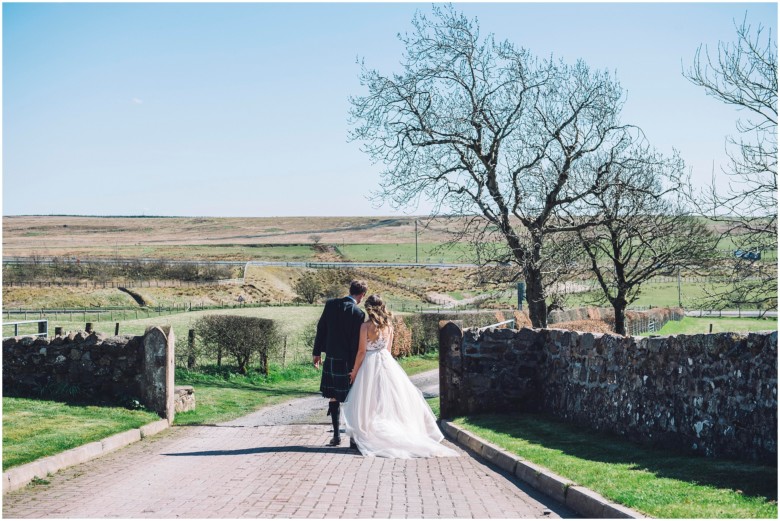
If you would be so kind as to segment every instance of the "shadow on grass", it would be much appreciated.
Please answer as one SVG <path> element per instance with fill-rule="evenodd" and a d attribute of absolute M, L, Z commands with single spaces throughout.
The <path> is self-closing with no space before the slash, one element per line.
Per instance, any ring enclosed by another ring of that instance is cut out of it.
<path fill-rule="evenodd" d="M 630 469 L 647 470 L 657 476 L 737 491 L 746 496 L 760 497 L 777 502 L 777 467 L 735 460 L 713 459 L 665 449 L 653 448 L 629 442 L 621 437 L 564 422 L 545 415 L 525 415 L 521 416 L 492 414 L 465 417 L 471 424 L 551 449 L 585 460 L 602 463 L 627 465 Z"/>

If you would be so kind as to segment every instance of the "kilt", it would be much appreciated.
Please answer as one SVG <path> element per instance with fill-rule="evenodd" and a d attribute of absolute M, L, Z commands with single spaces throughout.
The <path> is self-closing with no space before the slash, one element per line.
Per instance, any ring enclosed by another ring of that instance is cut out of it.
<path fill-rule="evenodd" d="M 323 396 L 327 398 L 334 398 L 340 402 L 344 402 L 351 386 L 350 381 L 348 360 L 331 357 L 326 357 L 323 362 L 322 371 L 322 376 L 320 390 Z"/>

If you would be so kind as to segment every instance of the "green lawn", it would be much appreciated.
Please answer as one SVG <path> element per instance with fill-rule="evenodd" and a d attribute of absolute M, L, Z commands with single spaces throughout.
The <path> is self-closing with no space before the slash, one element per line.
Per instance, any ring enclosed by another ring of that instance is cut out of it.
<path fill-rule="evenodd" d="M 666 335 L 677 334 L 692 334 L 709 333 L 710 324 L 712 324 L 712 333 L 729 332 L 743 332 L 777 330 L 777 319 L 773 317 L 765 319 L 747 318 L 701 318 L 688 316 L 679 321 L 669 321 L 660 331 L 654 334 Z"/>
<path fill-rule="evenodd" d="M 3 397 L 3 470 L 104 438 L 111 435 L 141 426 L 159 419 L 158 415 L 151 412 L 125 409 L 120 407 L 78 406 L 54 401 L 7 397 Z"/>
<path fill-rule="evenodd" d="M 624 438 L 591 431 L 544 416 L 524 414 L 520 415 L 485 415 L 454 419 L 454 423 L 530 461 L 596 492 L 611 500 L 658 518 L 777 518 L 777 468 L 749 463 L 683 455 L 666 450 L 652 449 L 627 442 Z"/>
<path fill-rule="evenodd" d="M 195 410 L 176 414 L 175 425 L 210 424 L 230 420 L 252 412 L 262 407 L 318 392 L 321 374 L 313 366 L 293 365 L 284 369 L 271 365 L 268 378 L 252 371 L 247 375 L 241 375 L 233 372 L 231 367 L 208 367 L 193 371 L 177 368 L 176 373 L 176 381 L 178 385 L 191 385 L 195 388 L 196 406 Z"/>

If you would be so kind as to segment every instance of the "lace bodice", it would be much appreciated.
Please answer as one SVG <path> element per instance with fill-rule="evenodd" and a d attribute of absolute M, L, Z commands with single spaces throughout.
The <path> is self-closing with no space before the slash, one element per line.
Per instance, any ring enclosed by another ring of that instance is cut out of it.
<path fill-rule="evenodd" d="M 366 346 L 366 351 L 378 351 L 386 348 L 387 346 L 386 340 L 380 331 L 378 338 L 372 340 L 368 340 Z"/>

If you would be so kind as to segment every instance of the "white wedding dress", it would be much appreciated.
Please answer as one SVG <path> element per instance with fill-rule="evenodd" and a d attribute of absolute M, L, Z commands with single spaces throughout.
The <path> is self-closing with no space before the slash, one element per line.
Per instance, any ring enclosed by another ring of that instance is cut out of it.
<path fill-rule="evenodd" d="M 342 409 L 346 432 L 357 445 L 363 456 L 402 458 L 457 456 L 457 452 L 441 444 L 443 436 L 436 423 L 435 417 L 420 390 L 415 387 L 401 367 L 393 358 L 386 345 L 386 338 L 380 337 L 367 343 L 365 357 Z"/>

